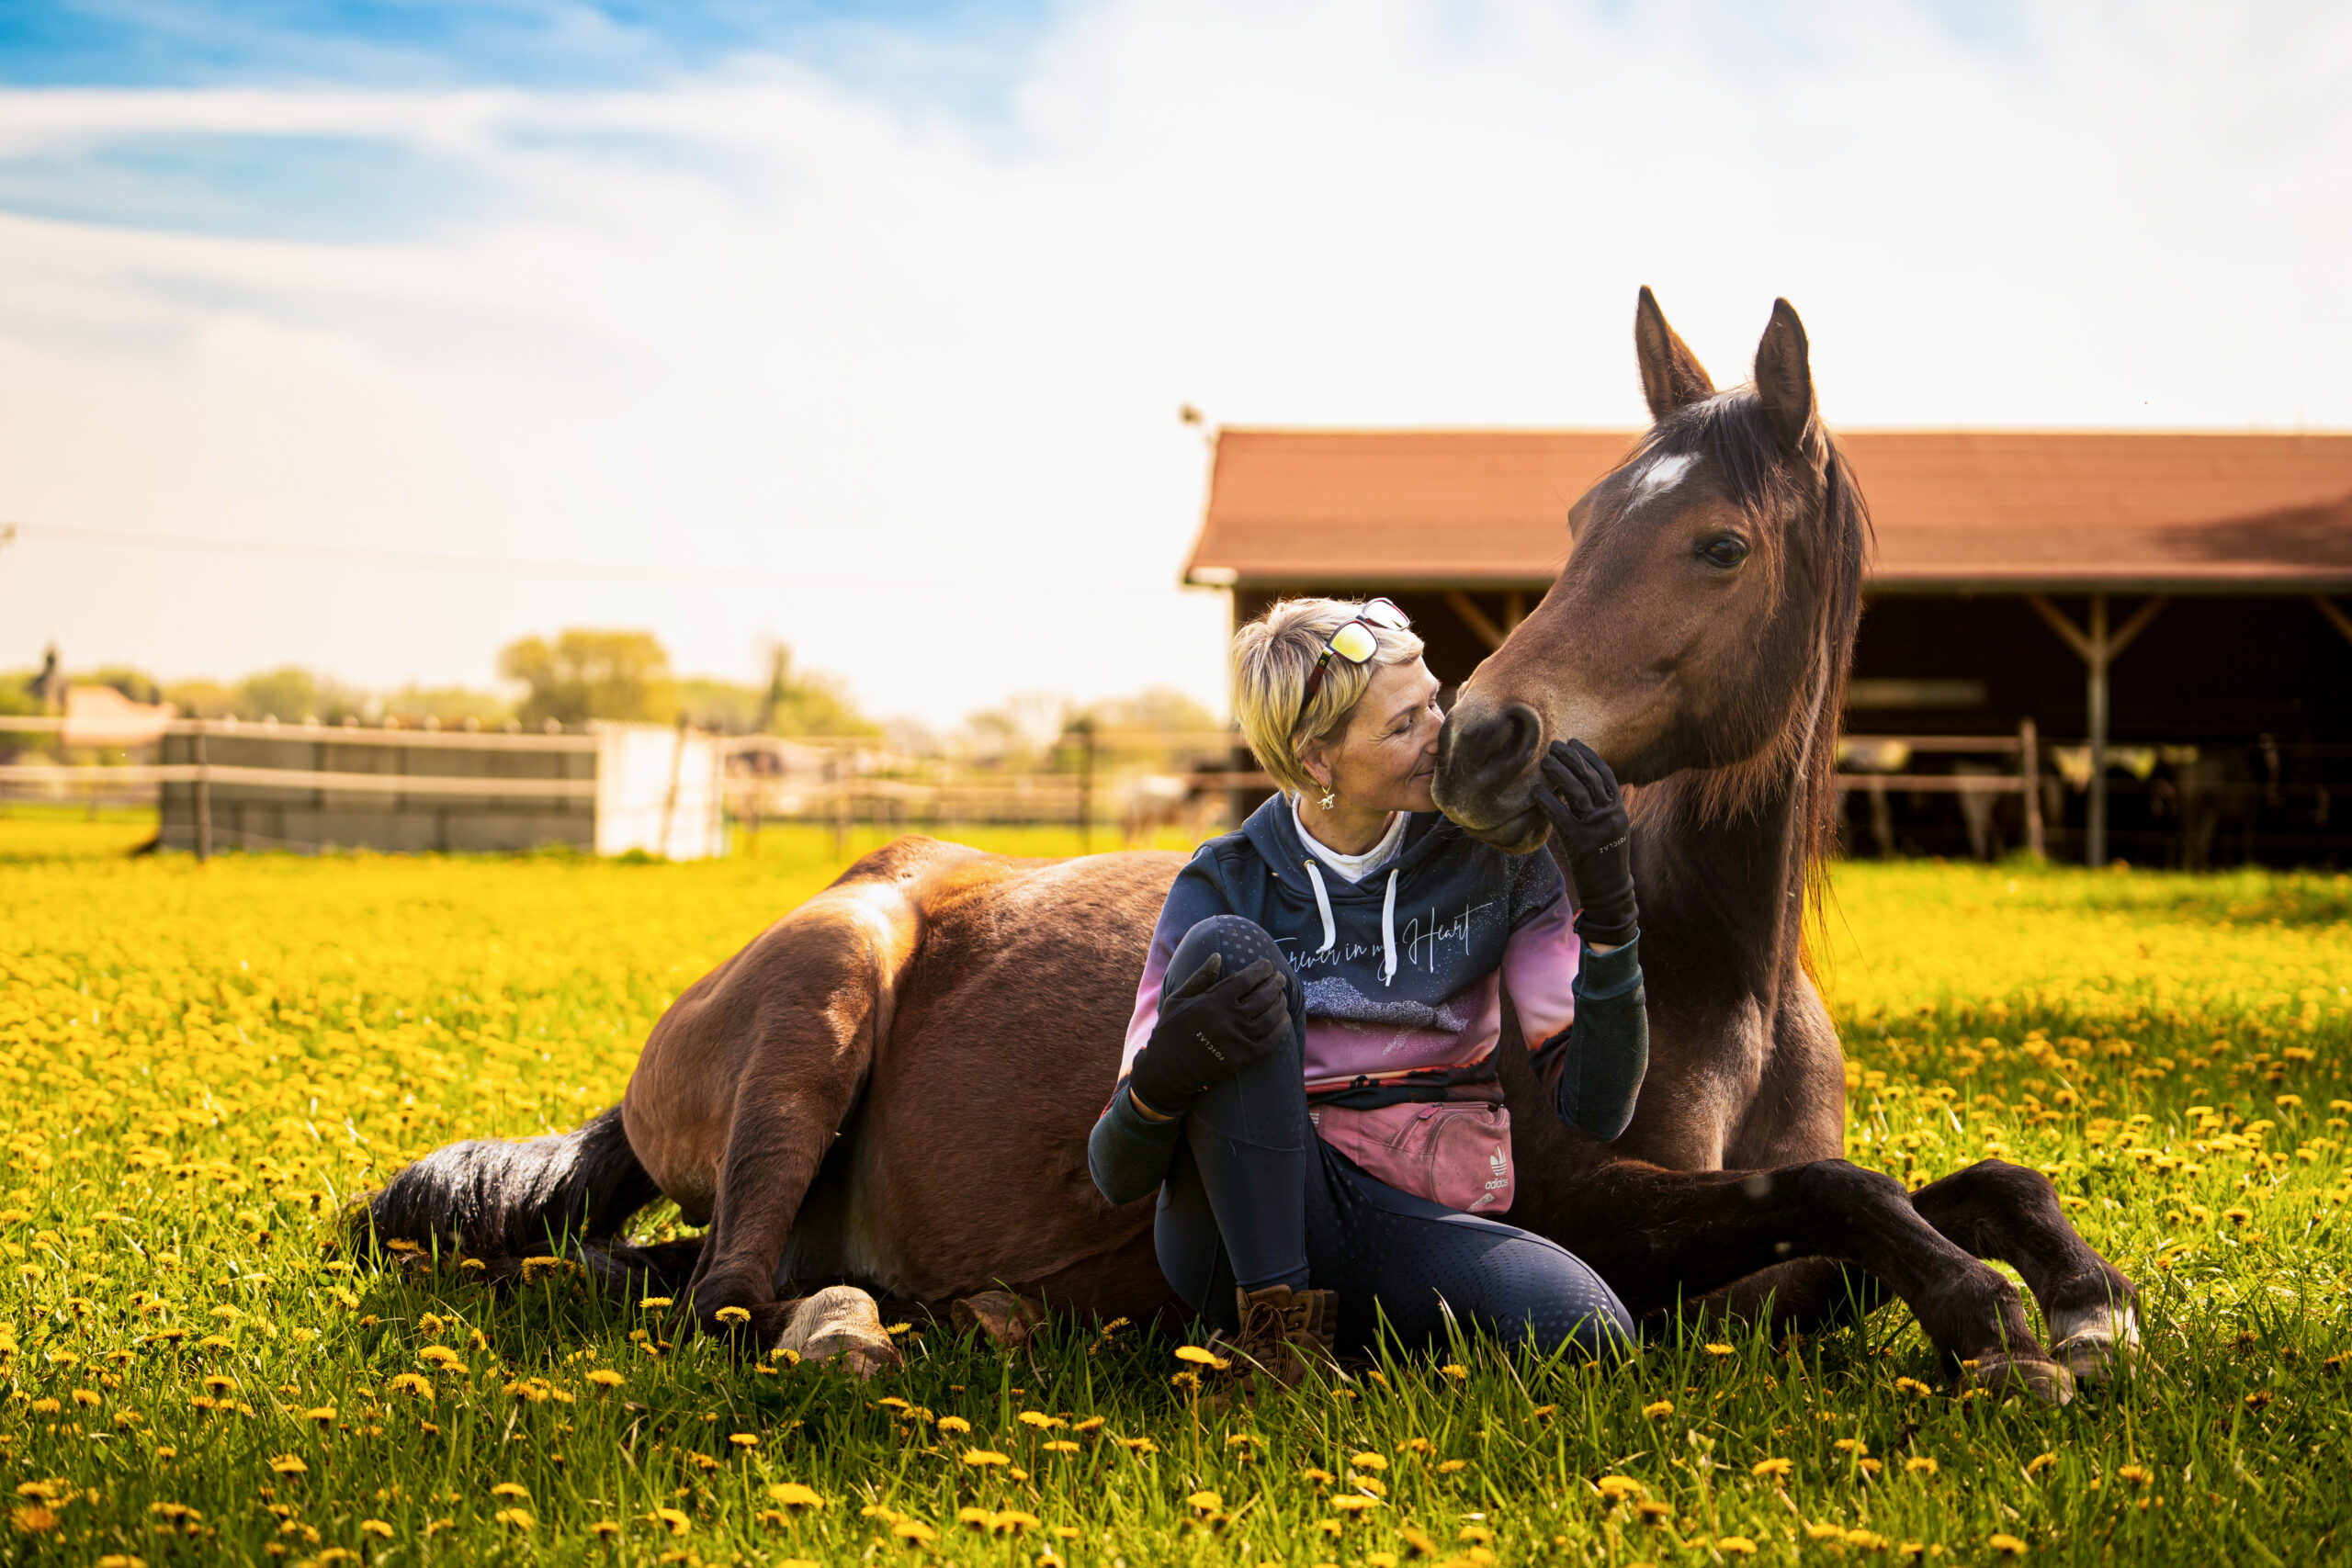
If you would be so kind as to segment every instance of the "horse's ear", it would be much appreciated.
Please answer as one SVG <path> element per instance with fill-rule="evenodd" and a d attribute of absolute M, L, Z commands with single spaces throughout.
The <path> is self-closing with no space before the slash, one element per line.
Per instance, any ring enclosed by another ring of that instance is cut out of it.
<path fill-rule="evenodd" d="M 1770 318 L 1758 349 L 1753 378 L 1758 400 L 1784 449 L 1792 454 L 1809 453 L 1815 442 L 1816 404 L 1810 371 L 1808 341 L 1800 319 L 1785 299 L 1776 299 Z"/>
<path fill-rule="evenodd" d="M 1662 420 L 1675 410 L 1712 396 L 1715 389 L 1710 377 L 1689 348 L 1668 323 L 1650 288 L 1645 285 L 1638 295 L 1635 326 L 1636 348 L 1645 395 L 1654 420 Z"/>

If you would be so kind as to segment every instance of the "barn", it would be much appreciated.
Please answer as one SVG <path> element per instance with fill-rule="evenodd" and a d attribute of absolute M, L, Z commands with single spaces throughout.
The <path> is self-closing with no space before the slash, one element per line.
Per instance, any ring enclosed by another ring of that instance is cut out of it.
<path fill-rule="evenodd" d="M 1841 432 L 1872 514 L 1876 540 L 1847 718 L 1848 845 L 1853 854 L 1995 854 L 2039 841 L 2053 858 L 2154 864 L 2340 863 L 2352 857 L 2352 434 L 1958 431 Z M 1228 591 L 1237 621 L 1288 593 L 1385 594 L 1412 615 L 1441 681 L 1458 683 L 1544 593 L 1566 559 L 1568 506 L 1632 448 L 1633 431 L 1225 429 L 1217 433 L 1206 511 L 1183 581 Z"/>

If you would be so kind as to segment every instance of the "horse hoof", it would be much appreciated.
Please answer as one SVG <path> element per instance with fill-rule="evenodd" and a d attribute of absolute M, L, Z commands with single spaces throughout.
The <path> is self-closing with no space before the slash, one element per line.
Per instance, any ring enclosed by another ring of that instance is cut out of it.
<path fill-rule="evenodd" d="M 979 1328 L 997 1348 L 1010 1351 L 1025 1346 L 1043 1323 L 1044 1310 L 1036 1303 L 1011 1292 L 990 1291 L 954 1301 L 951 1307 L 951 1324 L 958 1334 Z"/>
<path fill-rule="evenodd" d="M 903 1358 L 883 1327 L 875 1300 L 865 1292 L 849 1286 L 832 1286 L 798 1303 L 774 1348 L 789 1349 L 808 1360 L 834 1362 L 862 1377 L 903 1368 Z"/>
<path fill-rule="evenodd" d="M 1962 1364 L 1967 1383 L 2000 1400 L 2019 1393 L 2051 1405 L 2063 1405 L 2073 1398 L 2075 1379 L 2067 1366 L 2045 1358 L 1991 1354 Z"/>
<path fill-rule="evenodd" d="M 2119 1311 L 2097 1309 L 2077 1321 L 2058 1325 L 2067 1331 L 2051 1346 L 2052 1356 L 2070 1371 L 2078 1382 L 2101 1382 L 2119 1377 L 2141 1354 L 2141 1341 L 2134 1313 L 2128 1306 Z"/>

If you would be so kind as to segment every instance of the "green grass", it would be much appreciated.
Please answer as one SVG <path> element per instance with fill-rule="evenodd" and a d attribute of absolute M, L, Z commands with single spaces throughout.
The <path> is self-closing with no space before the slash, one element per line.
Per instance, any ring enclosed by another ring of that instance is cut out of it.
<path fill-rule="evenodd" d="M 1387 1554 L 1573 1562 L 1995 1561 L 2012 1539 L 2033 1562 L 2305 1562 L 2346 1556 L 2345 1120 L 2350 884 L 2332 875 L 2171 876 L 1909 865 L 1841 867 L 1821 966 L 1850 1054 L 1850 1155 L 1918 1183 L 1997 1149 L 2051 1173 L 2086 1234 L 2142 1284 L 2150 1360 L 2142 1374 L 2057 1410 L 1956 1396 L 1900 1307 L 1798 1347 L 1668 1337 L 1610 1372 L 1469 1345 L 1387 1363 L 1377 1377 L 1217 1414 L 1196 1405 L 1166 1336 L 1070 1324 L 1012 1357 L 935 1328 L 907 1333 L 908 1372 L 865 1384 L 810 1367 L 735 1368 L 657 1314 L 604 1302 L 560 1276 L 498 1295 L 467 1279 L 345 1270 L 320 1250 L 318 1228 L 351 1193 L 450 1137 L 567 1126 L 616 1097 L 645 1027 L 681 987 L 837 870 L 822 833 L 771 828 L 755 860 L 624 866 L 576 857 L 120 857 L 121 824 L 0 819 L 0 1069 L 12 1089 L 0 1227 L 0 1456 L 16 1513 L 0 1535 L 16 1562 L 1369 1562 Z M 1069 834 L 990 833 L 1024 852 L 1067 852 Z M 807 1485 L 824 1504 L 787 1507 L 769 1488 Z M 447 1347 L 463 1370 L 433 1371 L 424 1347 Z"/>

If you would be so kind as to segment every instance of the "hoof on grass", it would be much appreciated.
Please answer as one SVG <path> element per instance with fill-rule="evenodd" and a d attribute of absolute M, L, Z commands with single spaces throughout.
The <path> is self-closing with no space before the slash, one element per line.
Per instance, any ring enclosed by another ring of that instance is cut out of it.
<path fill-rule="evenodd" d="M 2064 1405 L 2075 1395 L 2074 1376 L 2066 1366 L 2048 1358 L 1991 1354 L 1962 1365 L 1964 1382 L 1999 1399 L 2020 1393 L 2045 1404 Z"/>
<path fill-rule="evenodd" d="M 2068 1369 L 2079 1382 L 2102 1382 L 2120 1376 L 2141 1356 L 2141 1340 L 2134 1313 L 2128 1306 L 2120 1310 L 2094 1309 L 2076 1321 L 2057 1325 L 2064 1333 L 2051 1345 L 2052 1357 Z"/>
<path fill-rule="evenodd" d="M 1012 1350 L 1025 1346 L 1043 1323 L 1045 1314 L 1040 1305 L 1011 1292 L 991 1291 L 956 1300 L 951 1306 L 951 1323 L 957 1333 L 967 1333 L 978 1327 L 1000 1348 Z"/>
<path fill-rule="evenodd" d="M 882 1325 L 875 1300 L 865 1292 L 849 1286 L 832 1286 L 798 1303 L 773 1348 L 792 1350 L 805 1359 L 831 1362 L 864 1378 L 903 1367 L 903 1358 Z"/>

